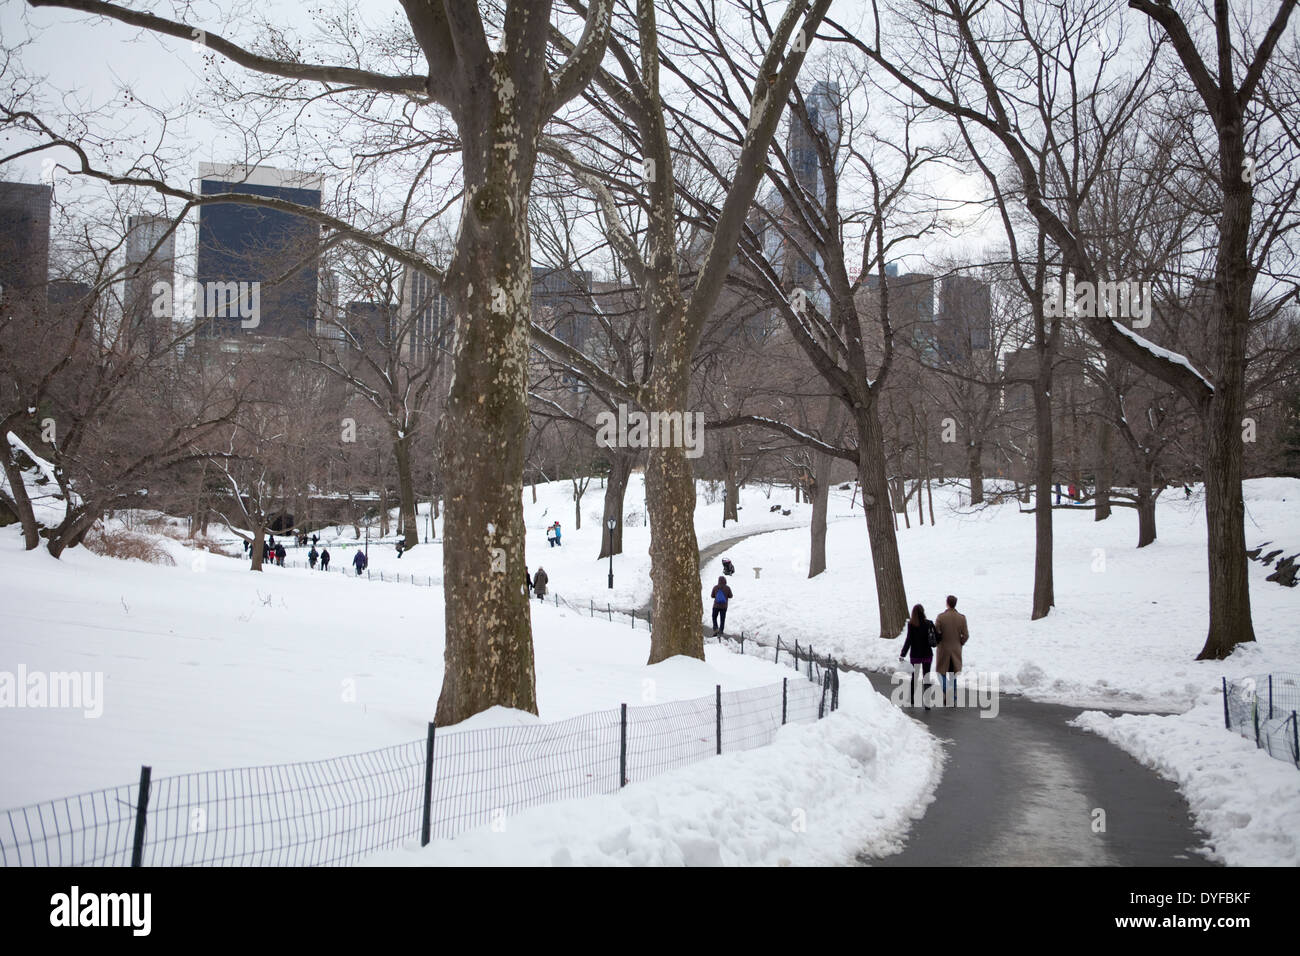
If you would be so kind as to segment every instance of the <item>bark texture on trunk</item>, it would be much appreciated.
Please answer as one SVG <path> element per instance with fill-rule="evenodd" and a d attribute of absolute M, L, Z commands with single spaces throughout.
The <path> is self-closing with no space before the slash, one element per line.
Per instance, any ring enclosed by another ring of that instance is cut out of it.
<path fill-rule="evenodd" d="M 734 435 L 728 434 L 724 440 L 724 503 L 723 526 L 729 521 L 738 522 L 739 457 L 739 451 Z"/>
<path fill-rule="evenodd" d="M 855 422 L 859 439 L 859 477 L 876 584 L 881 638 L 892 639 L 899 635 L 908 620 L 908 610 L 890 504 L 889 488 L 885 468 L 883 436 L 877 405 L 874 400 L 855 409 Z"/>
<path fill-rule="evenodd" d="M 414 483 L 410 450 L 412 435 L 401 437 L 394 436 L 393 446 L 399 481 L 401 527 L 403 533 L 404 549 L 409 550 L 420 544 Z"/>
<path fill-rule="evenodd" d="M 25 550 L 33 550 L 40 544 L 39 528 L 35 518 L 33 508 L 23 480 L 22 474 L 13 458 L 12 449 L 5 434 L 0 434 L 0 440 L 4 440 L 4 446 L 0 450 L 0 461 L 10 488 L 11 498 L 23 532 Z"/>
<path fill-rule="evenodd" d="M 691 462 L 682 447 L 651 447 L 646 470 L 647 509 L 651 531 L 651 574 L 653 589 L 651 648 L 648 663 L 654 664 L 676 655 L 704 659 L 703 630 L 703 608 L 699 568 L 698 543 L 694 526 L 696 496 Z M 652 386 L 653 408 L 669 412 L 686 411 L 689 391 L 689 366 L 684 363 L 677 370 L 663 369 L 663 374 Z"/>
<path fill-rule="evenodd" d="M 815 577 L 826 570 L 826 541 L 828 502 L 833 460 L 830 456 L 814 452 L 814 469 L 809 570 L 808 578 Z"/>
<path fill-rule="evenodd" d="M 622 554 L 625 493 L 633 465 L 633 456 L 628 454 L 620 454 L 610 451 L 610 473 L 606 483 L 602 521 L 601 549 L 598 558 L 606 558 L 613 554 Z M 612 534 L 609 529 L 609 521 L 614 519 L 615 525 Z"/>
<path fill-rule="evenodd" d="M 1112 513 L 1110 498 L 1113 486 L 1114 427 L 1105 419 L 1099 421 L 1098 444 L 1098 458 L 1096 470 L 1096 483 L 1094 505 L 1094 521 L 1108 520 Z"/>
<path fill-rule="evenodd" d="M 967 467 L 970 484 L 970 502 L 973 505 L 984 503 L 984 476 L 982 466 L 982 443 L 973 441 L 968 443 L 967 450 Z"/>
<path fill-rule="evenodd" d="M 1052 519 L 1053 467 L 1054 459 L 1051 391 L 1052 385 L 1052 357 L 1040 351 L 1038 375 L 1035 387 L 1036 481 L 1034 584 L 1031 620 L 1037 620 L 1047 616 L 1054 604 L 1053 524 Z"/>

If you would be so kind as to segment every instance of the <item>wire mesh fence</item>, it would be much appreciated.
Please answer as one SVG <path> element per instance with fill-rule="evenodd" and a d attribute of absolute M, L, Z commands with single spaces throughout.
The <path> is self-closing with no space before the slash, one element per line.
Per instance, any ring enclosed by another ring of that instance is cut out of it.
<path fill-rule="evenodd" d="M 346 865 L 376 851 L 452 837 L 530 807 L 559 800 L 612 793 L 622 787 L 721 753 L 768 746 L 783 724 L 816 721 L 838 705 L 838 683 L 833 666 L 810 662 L 801 679 L 725 693 L 719 685 L 709 697 L 600 711 L 557 722 L 438 733 L 430 723 L 427 739 L 327 760 L 196 773 L 153 779 L 145 766 L 139 782 L 0 812 L 0 866 L 305 866 Z"/>
<path fill-rule="evenodd" d="M 1273 758 L 1291 762 L 1300 768 L 1300 730 L 1296 714 L 1300 709 L 1300 675 L 1289 673 L 1271 673 L 1229 680 L 1223 677 L 1223 692 L 1225 727 L 1253 740 Z"/>

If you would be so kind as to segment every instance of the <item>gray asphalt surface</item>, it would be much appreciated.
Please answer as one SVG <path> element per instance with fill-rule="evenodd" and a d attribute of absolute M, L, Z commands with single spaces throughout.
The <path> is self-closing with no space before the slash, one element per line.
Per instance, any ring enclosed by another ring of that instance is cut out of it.
<path fill-rule="evenodd" d="M 1195 850 L 1205 838 L 1193 825 L 1185 800 L 1170 783 L 1103 738 L 1067 725 L 1080 709 L 1036 702 L 1014 695 L 1000 695 L 997 717 L 982 718 L 974 707 L 908 711 L 942 741 L 946 759 L 942 779 L 923 818 L 914 823 L 902 853 L 882 858 L 860 857 L 860 863 L 879 866 L 1209 866 Z M 894 686 L 887 675 L 869 674 L 873 686 L 888 698 Z M 1098 810 L 1104 811 L 1105 831 L 1093 832 Z"/>

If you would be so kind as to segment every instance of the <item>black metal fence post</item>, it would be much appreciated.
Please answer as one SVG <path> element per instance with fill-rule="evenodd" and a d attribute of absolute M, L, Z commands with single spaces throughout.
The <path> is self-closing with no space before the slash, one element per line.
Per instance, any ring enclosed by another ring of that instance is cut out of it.
<path fill-rule="evenodd" d="M 1257 749 L 1260 745 L 1259 736 L 1259 708 L 1257 694 L 1252 705 L 1255 739 Z"/>
<path fill-rule="evenodd" d="M 779 663 L 780 643 L 781 645 L 779 634 L 778 633 L 776 644 L 776 650 L 775 654 L 774 663 Z"/>
<path fill-rule="evenodd" d="M 740 652 L 743 656 L 744 652 L 744 634 L 743 629 L 740 633 Z"/>
<path fill-rule="evenodd" d="M 142 867 L 143 844 L 146 833 L 147 812 L 151 774 L 151 766 L 142 766 L 140 778 L 136 812 L 136 820 L 131 867 Z"/>
<path fill-rule="evenodd" d="M 1224 718 L 1225 720 L 1225 729 L 1231 730 L 1231 724 L 1228 697 L 1228 692 L 1226 680 L 1226 676 L 1222 676 Z"/>
<path fill-rule="evenodd" d="M 783 678 L 782 685 L 782 714 L 781 722 L 784 726 L 787 721 L 788 680 L 788 678 Z"/>
<path fill-rule="evenodd" d="M 431 838 L 432 768 L 435 740 L 435 724 L 431 720 L 428 724 L 426 750 L 426 763 L 424 785 L 424 797 L 421 836 L 421 846 L 427 846 Z"/>
<path fill-rule="evenodd" d="M 1269 719 L 1272 720 L 1274 716 L 1273 701 L 1273 676 L 1271 672 L 1268 677 L 1269 697 Z"/>
<path fill-rule="evenodd" d="M 627 755 L 627 706 L 625 702 L 621 706 L 620 751 L 620 787 L 626 786 L 627 781 L 626 763 Z"/>
<path fill-rule="evenodd" d="M 1298 767 L 1300 767 L 1300 727 L 1297 722 L 1297 713 L 1294 709 L 1291 714 L 1293 757 Z"/>
<path fill-rule="evenodd" d="M 722 722 L 722 695 L 721 684 L 716 685 L 716 753 L 720 755 L 722 751 L 721 744 Z"/>

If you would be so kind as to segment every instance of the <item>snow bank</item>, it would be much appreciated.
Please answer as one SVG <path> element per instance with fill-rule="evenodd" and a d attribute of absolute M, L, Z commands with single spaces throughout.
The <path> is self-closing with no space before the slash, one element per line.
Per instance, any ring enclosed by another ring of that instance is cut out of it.
<path fill-rule="evenodd" d="M 1072 723 L 1108 739 L 1177 785 L 1187 800 L 1196 824 L 1209 835 L 1208 848 L 1215 858 L 1233 866 L 1300 866 L 1300 772 L 1292 764 L 1272 758 L 1250 741 L 1224 728 L 1222 698 L 1207 693 L 1186 713 L 1178 716 L 1124 715 L 1112 718 L 1094 711 L 1085 712 Z"/>
<path fill-rule="evenodd" d="M 760 865 L 832 865 L 853 863 L 859 853 L 882 855 L 898 852 L 918 809 L 928 803 L 939 776 L 940 752 L 937 742 L 916 723 L 875 692 L 860 675 L 845 675 L 841 688 L 842 710 L 816 723 L 784 726 L 770 746 L 714 757 L 643 782 L 630 784 L 618 793 L 536 807 L 451 839 L 377 855 L 366 861 L 377 865 L 680 866 Z"/>

